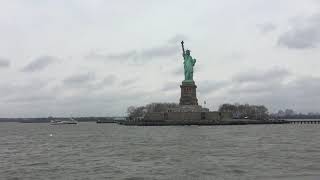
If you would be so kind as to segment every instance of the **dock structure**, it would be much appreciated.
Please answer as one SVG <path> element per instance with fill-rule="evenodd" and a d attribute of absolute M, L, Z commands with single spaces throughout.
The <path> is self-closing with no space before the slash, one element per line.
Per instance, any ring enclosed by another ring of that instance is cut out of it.
<path fill-rule="evenodd" d="M 293 121 L 287 120 L 257 120 L 241 119 L 237 119 L 215 120 L 157 120 L 140 119 L 136 120 L 132 120 L 122 121 L 118 123 L 122 125 L 137 126 L 172 126 L 191 125 L 208 126 L 229 125 L 250 125 L 269 124 L 320 124 L 320 120 L 297 120 Z"/>
<path fill-rule="evenodd" d="M 163 120 L 151 121 L 147 119 L 142 119 L 138 120 L 133 120 L 123 121 L 118 124 L 132 126 L 183 126 L 188 125 L 209 126 L 230 125 L 250 125 L 269 124 L 286 124 L 290 123 L 289 121 L 281 120 L 257 120 L 239 119 L 217 120 Z"/>
<path fill-rule="evenodd" d="M 289 121 L 291 125 L 292 124 L 320 124 L 320 120 L 298 120 L 294 121 Z"/>
<path fill-rule="evenodd" d="M 124 116 L 120 116 L 118 117 L 110 117 L 100 118 L 95 122 L 98 123 L 118 123 L 122 121 L 124 121 L 128 118 Z"/>

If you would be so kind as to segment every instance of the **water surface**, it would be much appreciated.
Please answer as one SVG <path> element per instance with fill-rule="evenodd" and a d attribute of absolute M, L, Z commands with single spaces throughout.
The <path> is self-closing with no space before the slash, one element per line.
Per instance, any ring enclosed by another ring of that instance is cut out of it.
<path fill-rule="evenodd" d="M 296 179 L 320 179 L 320 125 L 310 124 L 227 126 L 186 126 L 164 127 L 145 127 L 123 126 L 112 124 L 80 123 L 76 125 L 66 125 L 54 126 L 46 124 L 0 123 L 0 179 L 85 179 L 125 179 L 129 180 L 150 179 L 261 179 L 279 179 L 283 180 Z"/>

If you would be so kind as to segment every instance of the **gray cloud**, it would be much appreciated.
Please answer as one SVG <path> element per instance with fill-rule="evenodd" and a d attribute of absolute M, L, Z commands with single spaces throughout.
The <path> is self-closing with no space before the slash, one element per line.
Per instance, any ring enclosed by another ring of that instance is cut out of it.
<path fill-rule="evenodd" d="M 265 104 L 272 108 L 274 112 L 279 109 L 290 108 L 296 109 L 296 110 L 304 112 L 309 111 L 319 112 L 320 103 L 320 96 L 318 92 L 320 91 L 320 84 L 314 83 L 315 82 L 319 82 L 320 78 L 308 77 L 302 77 L 288 83 L 280 83 L 276 86 L 270 86 L 268 92 L 262 96 L 248 97 L 248 100 L 255 102 L 259 102 L 261 104 Z"/>
<path fill-rule="evenodd" d="M 230 85 L 230 82 L 226 81 L 212 81 L 206 80 L 208 81 L 203 81 L 199 83 L 199 87 L 202 87 L 198 89 L 199 92 L 204 95 L 214 92 L 227 87 Z"/>
<path fill-rule="evenodd" d="M 76 74 L 64 79 L 63 82 L 65 85 L 70 86 L 77 86 L 87 84 L 93 82 L 95 79 L 95 75 L 92 73 L 84 73 L 80 74 Z"/>
<path fill-rule="evenodd" d="M 115 75 L 108 75 L 108 76 L 104 78 L 101 82 L 102 83 L 107 85 L 111 85 L 114 84 L 117 78 Z"/>
<path fill-rule="evenodd" d="M 268 81 L 264 82 L 252 83 L 243 82 L 236 84 L 232 84 L 231 88 L 229 89 L 229 93 L 236 94 L 241 94 L 254 95 L 259 94 L 259 95 L 272 92 L 273 88 L 276 87 L 281 87 L 282 85 L 282 83 L 276 80 L 274 81 Z"/>
<path fill-rule="evenodd" d="M 10 61 L 8 59 L 4 58 L 1 58 L 0 56 L 0 68 L 3 68 L 11 66 L 10 65 Z"/>
<path fill-rule="evenodd" d="M 120 53 L 104 54 L 92 52 L 84 58 L 89 59 L 109 60 L 120 61 L 131 61 L 129 60 L 137 61 L 141 61 L 150 60 L 163 57 L 169 57 L 177 53 L 178 52 L 178 48 L 177 46 L 169 45 L 165 44 L 167 45 L 158 46 L 141 50 L 142 51 L 129 51 Z"/>
<path fill-rule="evenodd" d="M 10 98 L 5 102 L 12 103 L 30 103 L 41 102 L 50 101 L 55 99 L 55 96 L 53 94 L 47 95 L 49 94 L 39 94 L 35 95 L 31 95 L 27 96 L 23 95 L 24 96 L 19 96 L 11 98 Z"/>
<path fill-rule="evenodd" d="M 162 45 L 152 47 L 143 49 L 141 50 L 135 50 L 127 51 L 119 53 L 114 53 L 106 54 L 98 52 L 92 52 L 85 56 L 86 59 L 110 60 L 119 61 L 134 61 L 132 62 L 146 61 L 164 57 L 169 57 L 178 53 L 180 49 L 179 48 L 179 43 L 173 44 L 172 43 L 176 41 L 177 38 L 181 38 L 185 36 L 179 35 L 177 35 L 166 43 Z"/>
<path fill-rule="evenodd" d="M 54 102 L 60 106 L 55 105 L 59 108 L 60 113 L 63 114 L 70 115 L 70 112 L 77 116 L 95 116 L 124 115 L 125 111 L 129 104 L 133 105 L 140 104 L 145 104 L 142 102 L 146 99 L 146 94 L 150 94 L 147 92 L 141 92 L 131 91 L 127 92 L 115 91 L 111 93 L 110 92 L 106 93 L 98 94 L 89 93 L 85 94 L 78 94 L 73 96 L 67 97 L 61 100 Z"/>
<path fill-rule="evenodd" d="M 185 41 L 189 39 L 189 38 L 184 35 L 180 34 L 178 34 L 176 35 L 170 39 L 169 38 L 168 43 L 173 44 L 179 44 L 182 42 L 180 41 Z"/>
<path fill-rule="evenodd" d="M 117 81 L 117 77 L 116 76 L 112 74 L 108 75 L 103 78 L 98 78 L 94 73 L 90 72 L 86 73 L 81 73 L 72 75 L 66 78 L 62 81 L 62 86 L 58 86 L 57 88 L 61 91 L 69 90 L 73 90 L 73 92 L 80 93 L 88 93 L 86 92 L 95 93 L 100 93 L 102 89 L 103 90 L 106 90 L 108 87 L 108 90 L 113 89 L 114 87 L 115 82 Z"/>
<path fill-rule="evenodd" d="M 166 84 L 162 87 L 161 91 L 169 91 L 176 90 L 180 90 L 179 83 L 180 82 L 169 82 L 165 83 Z"/>
<path fill-rule="evenodd" d="M 126 52 L 117 54 L 112 54 L 108 55 L 108 57 L 106 58 L 113 60 L 125 60 L 129 58 L 131 58 L 135 56 L 136 56 L 137 52 L 135 51 L 128 51 L 130 52 Z"/>
<path fill-rule="evenodd" d="M 262 24 L 258 24 L 257 27 L 259 28 L 260 32 L 265 34 L 266 33 L 272 32 L 273 31 L 277 29 L 275 28 L 277 28 L 275 24 L 271 23 L 266 23 Z"/>
<path fill-rule="evenodd" d="M 320 14 L 316 14 L 310 17 L 301 19 L 302 20 L 298 19 L 293 23 L 292 22 L 290 29 L 286 32 L 281 35 L 280 36 L 278 40 L 278 44 L 284 46 L 288 48 L 297 49 L 301 49 L 314 48 L 318 46 L 320 42 Z"/>
<path fill-rule="evenodd" d="M 213 102 L 217 108 L 220 104 L 227 103 L 245 103 L 263 105 L 267 106 L 271 112 L 275 112 L 280 109 L 291 108 L 299 112 L 320 112 L 320 96 L 318 92 L 320 91 L 320 84 L 315 83 L 313 82 L 318 82 L 320 78 L 310 77 L 301 77 L 294 80 L 287 82 L 279 82 L 276 80 L 265 83 L 256 83 L 248 84 L 244 87 L 242 83 L 231 83 L 227 85 L 224 90 L 224 93 L 217 96 L 209 96 L 208 103 Z M 203 87 L 202 86 L 198 86 L 199 90 Z"/>
<path fill-rule="evenodd" d="M 105 87 L 109 87 L 113 85 L 114 85 L 115 81 L 116 83 L 117 77 L 115 75 L 111 74 L 112 75 L 109 75 L 104 78 L 100 81 L 93 85 L 94 88 L 96 89 L 100 89 Z"/>
<path fill-rule="evenodd" d="M 229 93 L 234 94 L 241 94 L 254 95 L 268 93 L 275 87 L 281 87 L 283 82 L 286 78 L 290 77 L 291 73 L 288 70 L 276 67 L 271 69 L 263 71 L 255 71 L 245 72 L 234 75 L 231 82 L 230 83 Z"/>
<path fill-rule="evenodd" d="M 238 62 L 244 59 L 245 58 L 245 54 L 242 52 L 232 51 L 234 52 L 230 52 L 229 54 L 224 55 L 222 59 L 224 63 L 237 62 Z"/>
<path fill-rule="evenodd" d="M 290 73 L 288 70 L 276 67 L 270 70 L 260 72 L 258 71 L 247 72 L 238 74 L 237 74 L 231 79 L 235 82 L 243 83 L 254 82 L 260 82 L 264 83 L 267 81 L 281 80 L 289 75 Z"/>
<path fill-rule="evenodd" d="M 198 91 L 202 94 L 207 95 L 210 99 L 210 94 L 218 91 L 219 96 L 220 100 L 220 103 L 224 103 L 230 99 L 235 102 L 247 103 L 243 101 L 252 101 L 261 96 L 263 97 L 267 94 L 272 93 L 276 89 L 280 87 L 286 86 L 284 80 L 292 74 L 285 69 L 277 68 L 277 67 L 272 69 L 263 71 L 252 71 L 235 74 L 230 81 L 204 81 L 199 83 L 198 87 Z"/>
<path fill-rule="evenodd" d="M 8 84 L 1 84 L 0 87 L 0 98 L 4 98 L 4 99 L 12 97 L 21 96 L 19 95 L 23 96 L 26 94 L 30 94 L 36 92 L 38 92 L 48 86 L 49 82 L 50 81 L 45 81 L 33 80 L 29 82 L 16 84 L 17 83 L 12 82 Z M 21 93 L 22 92 L 24 93 Z"/>
<path fill-rule="evenodd" d="M 209 96 L 210 101 L 215 102 L 217 107 L 220 104 L 228 102 L 233 103 L 237 102 L 242 103 L 263 104 L 270 108 L 271 111 L 277 111 L 278 109 L 291 108 L 303 112 L 312 111 L 316 112 L 320 111 L 320 94 L 318 93 L 320 90 L 320 83 L 314 83 L 320 81 L 320 77 L 301 77 L 289 78 L 295 75 L 284 69 L 275 68 L 265 71 L 259 72 L 259 71 L 247 73 L 242 73 L 235 75 L 232 81 L 218 83 L 218 89 L 224 89 L 223 92 L 214 98 Z M 198 85 L 199 92 L 203 91 L 209 93 L 213 91 L 207 83 L 202 83 Z"/>
<path fill-rule="evenodd" d="M 125 61 L 133 58 L 138 55 L 136 51 L 127 51 L 125 52 L 119 53 L 107 54 L 95 53 L 97 52 L 92 52 L 85 57 L 86 59 L 90 59 L 107 60 L 124 61 Z"/>
<path fill-rule="evenodd" d="M 50 83 L 50 80 L 45 80 L 47 81 L 37 79 L 33 79 L 30 81 L 23 82 L 19 82 L 15 83 L 13 82 L 6 84 L 1 84 L 0 87 L 0 98 L 3 102 L 10 103 L 14 103 L 18 104 L 21 103 L 27 104 L 25 103 L 41 102 L 53 100 L 55 97 L 57 92 L 54 91 L 50 91 L 50 87 L 49 89 L 48 87 Z"/>
<path fill-rule="evenodd" d="M 137 77 L 133 78 L 132 78 L 121 81 L 120 84 L 122 86 L 128 86 L 132 85 L 138 81 L 140 79 Z"/>
<path fill-rule="evenodd" d="M 184 73 L 184 69 L 183 65 L 182 65 L 178 67 L 173 70 L 172 73 L 174 75 L 183 75 Z"/>
<path fill-rule="evenodd" d="M 111 91 L 94 91 L 79 91 L 75 93 L 67 93 L 67 95 L 62 92 L 68 92 L 68 90 L 64 87 L 57 91 L 53 89 L 43 89 L 40 91 L 33 90 L 33 92 L 29 91 L 26 93 L 21 94 L 21 92 L 13 95 L 11 94 L 9 98 L 1 99 L 7 105 L 4 107 L 15 107 L 20 110 L 25 113 L 24 117 L 26 116 L 39 117 L 43 116 L 45 117 L 50 115 L 57 116 L 70 116 L 71 114 L 74 116 L 95 116 L 118 115 L 124 113 L 129 104 L 143 104 L 147 96 L 146 95 L 151 93 L 137 90 L 126 91 L 111 89 Z M 80 83 L 80 79 L 90 79 L 88 78 L 80 78 L 80 76 L 74 75 L 69 78 L 74 80 Z M 108 79 L 113 76 L 111 75 L 102 80 Z M 91 84 L 84 83 L 86 86 Z M 32 111 L 31 115 L 28 113 Z M 13 116 L 17 116 L 15 113 Z M 28 108 L 24 107 L 27 105 Z"/>
<path fill-rule="evenodd" d="M 160 46 L 159 46 L 147 49 L 142 50 L 138 56 L 137 58 L 140 58 L 148 60 L 155 58 L 168 57 L 169 57 L 176 54 L 179 50 L 177 45 L 166 45 L 168 44 Z"/>
<path fill-rule="evenodd" d="M 35 59 L 35 60 L 31 62 L 22 69 L 23 72 L 31 72 L 40 71 L 46 68 L 51 64 L 56 61 L 57 61 L 57 58 L 50 56 L 42 56 Z"/>

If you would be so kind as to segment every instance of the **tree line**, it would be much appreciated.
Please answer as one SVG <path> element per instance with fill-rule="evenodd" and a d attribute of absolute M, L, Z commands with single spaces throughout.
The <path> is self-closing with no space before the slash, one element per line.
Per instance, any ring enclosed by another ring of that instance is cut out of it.
<path fill-rule="evenodd" d="M 233 118 L 240 119 L 249 119 L 264 120 L 269 118 L 269 115 L 268 110 L 265 106 L 261 105 L 257 105 L 241 104 L 235 103 L 237 104 L 224 104 L 220 105 L 219 110 L 221 112 L 228 112 L 232 113 L 233 117 Z"/>
<path fill-rule="evenodd" d="M 287 109 L 285 110 L 280 110 L 276 113 L 271 114 L 270 116 L 273 118 L 290 119 L 320 119 L 320 113 L 314 113 L 310 112 L 306 114 L 302 113 L 298 113 L 291 109 Z"/>
<path fill-rule="evenodd" d="M 151 103 L 144 106 L 137 106 L 139 107 L 132 106 L 128 107 L 127 110 L 128 117 L 143 117 L 145 113 L 160 112 L 166 112 L 171 108 L 175 108 L 179 107 L 179 104 L 175 103 Z"/>

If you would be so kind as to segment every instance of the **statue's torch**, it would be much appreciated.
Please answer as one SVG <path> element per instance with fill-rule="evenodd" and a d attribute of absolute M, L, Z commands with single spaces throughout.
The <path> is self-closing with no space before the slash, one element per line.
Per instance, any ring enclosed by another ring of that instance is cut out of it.
<path fill-rule="evenodd" d="M 182 47 L 183 55 L 185 55 L 184 42 L 183 40 L 181 43 Z"/>

